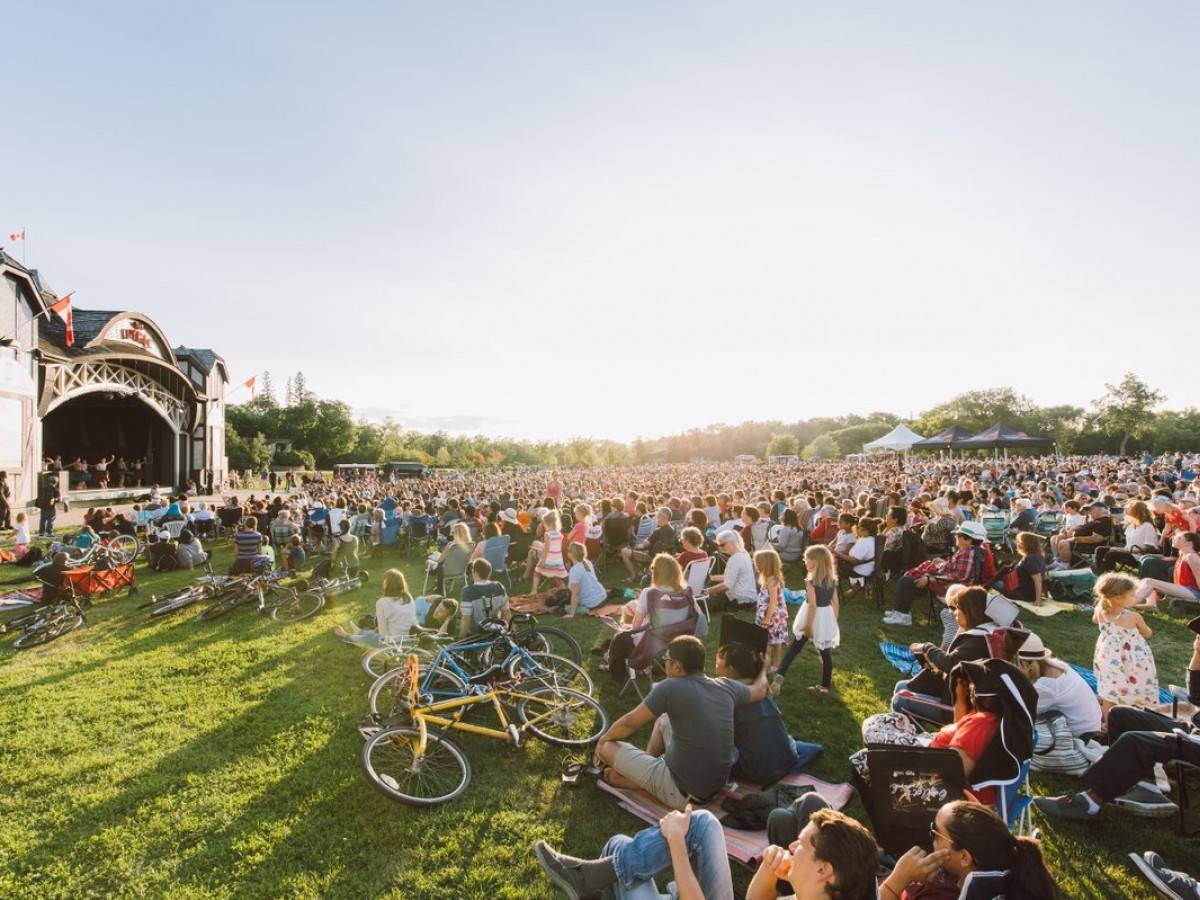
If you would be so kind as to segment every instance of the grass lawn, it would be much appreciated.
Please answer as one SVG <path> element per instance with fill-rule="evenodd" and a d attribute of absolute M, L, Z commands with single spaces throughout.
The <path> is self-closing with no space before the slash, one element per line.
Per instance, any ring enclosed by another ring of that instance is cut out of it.
<path fill-rule="evenodd" d="M 433 810 L 419 810 L 393 803 L 371 789 L 359 769 L 360 738 L 355 727 L 364 713 L 368 681 L 358 667 L 358 653 L 329 634 L 332 623 L 372 611 L 380 574 L 399 557 L 369 561 L 373 580 L 312 621 L 283 627 L 244 608 L 210 624 L 194 621 L 195 607 L 164 621 L 150 621 L 136 603 L 191 580 L 184 572 L 157 576 L 137 566 L 141 597 L 98 601 L 83 628 L 43 648 L 0 653 L 0 897 L 298 897 L 527 898 L 556 896 L 529 849 L 539 837 L 579 855 L 594 855 L 613 832 L 637 830 L 641 824 L 588 784 L 572 788 L 559 783 L 565 750 L 533 741 L 518 751 L 479 737 L 461 735 L 474 775 L 463 798 Z M 819 677 L 819 656 L 809 651 L 794 665 L 780 702 L 793 734 L 827 747 L 812 773 L 831 782 L 848 779 L 847 755 L 860 746 L 859 722 L 884 708 L 898 674 L 877 652 L 880 639 L 937 639 L 934 629 L 893 629 L 885 636 L 875 610 L 858 600 L 842 606 L 842 646 L 835 654 L 835 691 L 826 698 L 803 689 Z M 1125 857 L 1128 852 L 1156 849 L 1171 863 L 1200 870 L 1196 843 L 1176 836 L 1173 820 L 1154 823 L 1107 811 L 1095 826 L 1058 825 L 1036 818 L 1065 897 L 1152 897 Z M 1072 661 L 1089 665 L 1096 632 L 1086 613 L 1065 613 L 1034 623 L 1050 647 Z M 1191 649 L 1182 614 L 1149 616 L 1161 681 L 1180 683 Z M 614 719 L 632 706 L 634 697 L 620 698 L 595 656 L 584 655 L 600 686 L 600 700 Z M 598 621 L 557 622 L 590 649 L 607 633 Z M 1072 787 L 1068 780 L 1034 778 L 1035 791 L 1055 794 Z M 401 564 L 416 589 L 422 584 L 418 561 Z M 228 564 L 230 550 L 218 550 L 217 570 Z M 856 799 L 847 811 L 864 815 Z M 736 873 L 743 887 L 750 873 Z"/>

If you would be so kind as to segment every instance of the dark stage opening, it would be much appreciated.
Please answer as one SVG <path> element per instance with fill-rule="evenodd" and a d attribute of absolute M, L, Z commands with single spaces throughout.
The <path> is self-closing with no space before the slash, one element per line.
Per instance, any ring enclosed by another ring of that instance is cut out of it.
<path fill-rule="evenodd" d="M 90 467 L 100 459 L 112 457 L 123 458 L 128 468 L 125 486 L 138 486 L 139 480 L 134 471 L 134 461 L 144 461 L 139 485 L 148 487 L 155 484 L 165 487 L 173 486 L 176 480 L 172 471 L 174 463 L 173 432 L 159 414 L 138 398 L 110 393 L 92 393 L 66 402 L 43 418 L 43 453 L 48 457 L 60 456 L 65 467 L 78 457 L 90 464 L 88 484 L 71 484 L 77 488 L 96 488 L 95 476 Z M 119 487 L 117 461 L 109 463 L 109 487 Z"/>

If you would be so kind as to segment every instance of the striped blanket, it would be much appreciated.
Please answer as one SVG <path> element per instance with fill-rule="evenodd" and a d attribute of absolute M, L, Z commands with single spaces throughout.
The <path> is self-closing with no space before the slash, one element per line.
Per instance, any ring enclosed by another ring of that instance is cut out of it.
<path fill-rule="evenodd" d="M 597 782 L 598 787 L 618 798 L 620 806 L 649 824 L 656 825 L 671 809 L 642 791 L 614 787 L 602 781 Z M 728 856 L 748 866 L 756 866 L 768 844 L 766 831 L 745 831 L 724 826 Z M 796 786 L 810 786 L 836 809 L 843 809 L 853 796 L 853 787 L 848 784 L 831 784 L 807 775 L 787 775 L 778 783 Z M 719 817 L 724 814 L 720 807 L 721 800 L 727 797 L 740 798 L 749 793 L 760 790 L 761 786 L 750 784 L 728 785 L 719 799 L 705 807 Z"/>

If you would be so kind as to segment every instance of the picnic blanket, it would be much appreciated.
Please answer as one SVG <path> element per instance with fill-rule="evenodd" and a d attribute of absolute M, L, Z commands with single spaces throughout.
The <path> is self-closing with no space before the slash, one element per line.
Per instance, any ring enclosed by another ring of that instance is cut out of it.
<path fill-rule="evenodd" d="M 907 646 L 897 644 L 889 642 L 881 642 L 879 646 L 885 658 L 891 664 L 905 674 L 906 677 L 914 677 L 921 669 L 920 664 L 916 662 L 915 656 Z"/>
<path fill-rule="evenodd" d="M 1042 617 L 1046 617 L 1051 616 L 1063 611 L 1070 611 L 1077 610 L 1078 606 L 1072 603 L 1047 600 L 1040 607 L 1027 601 L 1017 600 L 1012 600 L 1020 607 L 1035 615 Z"/>
<path fill-rule="evenodd" d="M 643 791 L 613 787 L 599 779 L 596 786 L 618 798 L 620 806 L 649 824 L 656 825 L 671 809 Z M 756 866 L 768 844 L 766 831 L 746 831 L 723 826 L 728 856 L 748 866 Z M 801 774 L 785 776 L 779 783 L 799 787 L 810 786 L 838 810 L 844 808 L 855 792 L 850 784 L 831 784 L 811 776 Z M 740 798 L 751 792 L 762 790 L 761 786 L 747 783 L 727 786 L 718 799 L 704 808 L 720 818 L 725 814 L 720 807 L 721 801 L 728 797 Z"/>
<path fill-rule="evenodd" d="M 34 587 L 21 591 L 11 591 L 0 594 L 0 606 L 24 606 L 39 601 L 41 597 L 42 587 Z"/>
<path fill-rule="evenodd" d="M 587 614 L 593 617 L 601 617 L 618 615 L 624 611 L 626 603 L 607 603 L 588 611 Z"/>
<path fill-rule="evenodd" d="M 507 603 L 509 609 L 515 612 L 532 613 L 542 613 L 546 611 L 546 601 L 550 595 L 546 592 L 535 594 L 517 595 L 508 597 Z"/>

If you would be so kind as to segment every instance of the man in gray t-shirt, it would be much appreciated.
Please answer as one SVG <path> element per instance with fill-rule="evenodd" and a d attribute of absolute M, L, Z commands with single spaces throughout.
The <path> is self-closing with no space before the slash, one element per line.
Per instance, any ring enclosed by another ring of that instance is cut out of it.
<path fill-rule="evenodd" d="M 604 777 L 613 786 L 641 788 L 673 808 L 681 810 L 689 803 L 702 804 L 713 798 L 726 783 L 733 760 L 735 706 L 761 701 L 767 694 L 765 666 L 752 686 L 726 678 L 710 678 L 704 675 L 705 649 L 703 643 L 691 636 L 680 636 L 671 641 L 664 659 L 668 678 L 655 686 L 640 705 L 616 721 L 599 739 L 594 762 L 609 767 Z M 639 728 L 652 721 L 656 724 L 645 752 L 624 741 Z"/>

